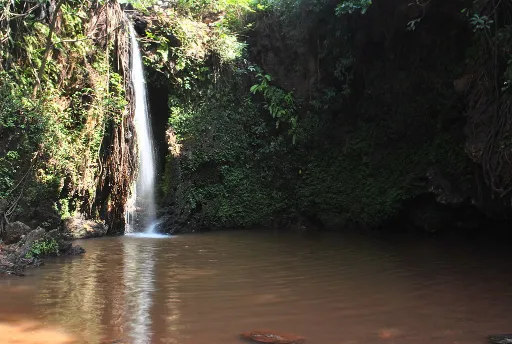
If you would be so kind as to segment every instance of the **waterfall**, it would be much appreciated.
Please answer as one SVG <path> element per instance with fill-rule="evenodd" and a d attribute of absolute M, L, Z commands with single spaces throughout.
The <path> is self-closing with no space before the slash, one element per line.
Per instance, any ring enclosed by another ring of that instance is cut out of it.
<path fill-rule="evenodd" d="M 138 152 L 138 174 L 136 182 L 132 190 L 131 200 L 128 200 L 126 218 L 127 232 L 144 231 L 142 232 L 151 233 L 155 232 L 156 219 L 154 187 L 155 181 L 155 158 L 151 126 L 149 117 L 143 66 L 141 55 L 134 29 L 130 27 L 131 55 L 132 60 L 131 69 L 131 77 L 134 91 L 135 101 L 135 109 L 134 122 L 136 133 Z"/>

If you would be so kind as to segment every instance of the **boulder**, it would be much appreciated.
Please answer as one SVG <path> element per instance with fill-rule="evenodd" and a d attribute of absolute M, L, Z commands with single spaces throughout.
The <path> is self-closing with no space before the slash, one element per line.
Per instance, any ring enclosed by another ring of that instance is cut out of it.
<path fill-rule="evenodd" d="M 5 229 L 3 234 L 2 232 L 2 240 L 7 244 L 12 244 L 17 242 L 21 240 L 23 236 L 27 235 L 31 230 L 31 228 L 22 222 L 17 221 L 10 223 L 6 224 Z"/>
<path fill-rule="evenodd" d="M 64 228 L 70 235 L 74 239 L 79 239 L 95 237 L 100 237 L 106 235 L 108 227 L 102 223 L 90 220 L 86 220 L 79 218 L 70 218 L 64 221 Z"/>
<path fill-rule="evenodd" d="M 59 253 L 64 253 L 71 249 L 72 245 L 69 236 L 67 236 L 57 229 L 53 229 L 45 234 L 45 239 L 54 239 L 57 243 L 59 247 Z"/>
<path fill-rule="evenodd" d="M 263 343 L 282 344 L 301 344 L 305 342 L 305 338 L 303 337 L 292 334 L 280 333 L 274 331 L 266 330 L 257 330 L 253 331 L 247 332 L 240 334 L 241 338 L 252 341 L 257 342 Z"/>

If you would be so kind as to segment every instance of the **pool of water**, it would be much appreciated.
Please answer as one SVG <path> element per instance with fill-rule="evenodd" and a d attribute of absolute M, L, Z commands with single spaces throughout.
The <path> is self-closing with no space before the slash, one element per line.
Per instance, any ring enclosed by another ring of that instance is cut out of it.
<path fill-rule="evenodd" d="M 446 243 L 426 239 L 382 238 L 353 234 L 303 234 L 266 231 L 234 231 L 195 235 L 150 237 L 138 236 L 93 239 L 77 242 L 88 251 L 83 257 L 53 259 L 41 268 L 28 270 L 27 277 L 0 277 L 0 343 L 100 343 L 123 339 L 124 343 L 223 344 L 242 343 L 237 334 L 258 329 L 270 329 L 304 336 L 310 344 L 373 344 L 377 343 L 410 344 L 464 344 L 485 343 L 487 334 L 512 332 L 512 293 L 511 254 L 506 250 L 483 249 L 481 245 Z"/>

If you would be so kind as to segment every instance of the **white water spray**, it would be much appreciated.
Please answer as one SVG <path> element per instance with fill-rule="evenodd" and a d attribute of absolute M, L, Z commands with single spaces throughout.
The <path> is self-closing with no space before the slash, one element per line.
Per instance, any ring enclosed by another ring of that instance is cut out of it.
<path fill-rule="evenodd" d="M 156 225 L 156 218 L 154 188 L 155 180 L 155 157 L 153 145 L 152 131 L 150 124 L 143 67 L 141 55 L 135 33 L 133 28 L 130 28 L 131 52 L 132 61 L 131 70 L 131 77 L 134 90 L 135 102 L 135 109 L 134 122 L 136 133 L 139 159 L 138 164 L 138 176 L 134 187 L 132 187 L 132 194 L 127 206 L 126 220 L 127 232 L 143 231 L 146 233 L 154 233 Z"/>

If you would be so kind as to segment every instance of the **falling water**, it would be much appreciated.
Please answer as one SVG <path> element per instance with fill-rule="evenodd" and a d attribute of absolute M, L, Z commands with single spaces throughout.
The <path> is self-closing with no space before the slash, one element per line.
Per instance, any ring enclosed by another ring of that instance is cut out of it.
<path fill-rule="evenodd" d="M 138 164 L 139 173 L 134 188 L 132 186 L 132 198 L 128 201 L 126 218 L 127 228 L 127 232 L 133 232 L 142 230 L 147 233 L 154 233 L 156 220 L 155 209 L 154 182 L 155 182 L 155 163 L 152 134 L 150 124 L 143 67 L 141 55 L 135 33 L 133 28 L 130 29 L 131 51 L 132 62 L 131 69 L 131 75 L 135 98 L 135 111 L 134 122 L 136 133 L 139 159 Z"/>

